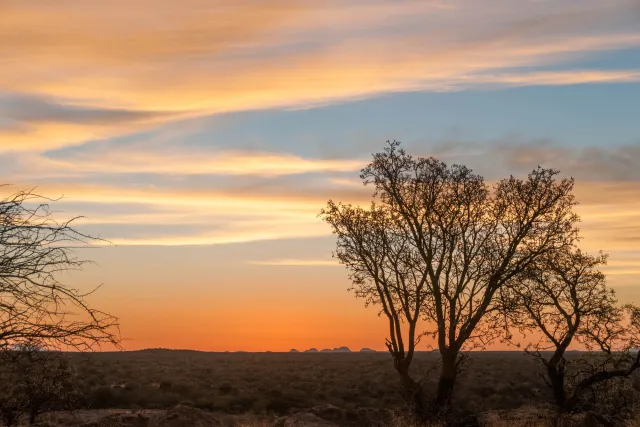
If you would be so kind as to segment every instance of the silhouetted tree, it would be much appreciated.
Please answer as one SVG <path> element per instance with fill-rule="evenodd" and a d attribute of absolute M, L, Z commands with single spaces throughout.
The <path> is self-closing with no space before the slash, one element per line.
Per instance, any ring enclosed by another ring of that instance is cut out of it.
<path fill-rule="evenodd" d="M 630 305 L 619 305 L 614 292 L 606 286 L 605 276 L 598 268 L 606 263 L 607 255 L 590 256 L 576 248 L 546 255 L 529 266 L 521 281 L 510 286 L 516 297 L 515 306 L 517 310 L 510 312 L 514 322 L 524 332 L 534 331 L 540 335 L 540 340 L 527 346 L 527 351 L 539 360 L 545 368 L 545 380 L 552 390 L 556 404 L 562 411 L 569 411 L 591 409 L 597 402 L 597 388 L 602 383 L 618 378 L 626 378 L 640 367 L 640 353 L 631 353 L 640 340 L 640 309 Z M 596 350 L 583 357 L 565 359 L 565 353 L 571 344 L 578 344 L 589 350 Z M 551 350 L 546 354 L 541 350 Z"/>
<path fill-rule="evenodd" d="M 362 170 L 361 180 L 374 186 L 374 202 L 369 209 L 329 201 L 321 215 L 332 227 L 337 237 L 336 257 L 349 269 L 356 295 L 382 307 L 390 326 L 389 348 L 402 381 L 412 385 L 406 378 L 416 344 L 421 335 L 416 329 L 417 321 L 422 318 L 435 328 L 429 332 L 435 339 L 442 361 L 436 403 L 441 409 L 449 406 L 460 366 L 461 352 L 473 346 L 482 345 L 499 336 L 501 329 L 496 327 L 502 308 L 500 293 L 503 286 L 519 275 L 538 258 L 571 244 L 577 236 L 577 216 L 571 211 L 575 203 L 572 193 L 573 179 L 557 179 L 558 171 L 537 168 L 525 180 L 512 177 L 501 180 L 491 187 L 469 169 L 459 165 L 448 166 L 435 158 L 415 158 L 408 154 L 394 140 L 380 153 L 374 154 L 372 162 Z M 409 326 L 406 340 L 402 329 L 403 321 Z"/>
<path fill-rule="evenodd" d="M 12 363 L 7 363 L 6 350 L 2 350 L 0 361 L 0 396 L 0 418 L 5 426 L 10 427 L 16 424 L 21 416 L 26 412 L 26 403 L 24 388 L 21 382 L 21 378 L 19 372 L 13 368 Z"/>
<path fill-rule="evenodd" d="M 66 355 L 58 351 L 49 351 L 34 344 L 28 344 L 0 351 L 0 375 L 3 379 L 4 391 L 0 400 L 0 411 L 8 426 L 15 422 L 22 413 L 29 413 L 29 424 L 35 423 L 39 415 L 48 411 L 70 409 L 76 389 L 75 373 Z"/>
<path fill-rule="evenodd" d="M 388 320 L 389 332 L 386 345 L 393 358 L 395 368 L 399 374 L 402 386 L 407 398 L 419 413 L 425 411 L 425 395 L 420 383 L 412 378 L 409 371 L 416 349 L 422 335 L 417 329 L 429 292 L 424 261 L 411 247 L 412 241 L 402 228 L 398 226 L 399 219 L 394 217 L 394 213 L 382 206 L 372 205 L 370 209 L 338 204 L 330 201 L 327 207 L 322 213 L 338 235 L 337 254 L 340 261 L 347 266 L 356 296 L 364 298 L 367 305 L 372 304 L 379 306 Z"/>
<path fill-rule="evenodd" d="M 0 200 L 0 349 L 24 343 L 38 342 L 47 347 L 65 346 L 80 349 L 89 349 L 100 343 L 118 344 L 116 317 L 89 307 L 86 301 L 87 294 L 63 284 L 57 279 L 60 273 L 82 267 L 87 262 L 74 256 L 74 249 L 87 246 L 93 238 L 72 228 L 75 218 L 59 223 L 53 218 L 48 204 L 51 200 L 29 191 L 20 191 Z"/>

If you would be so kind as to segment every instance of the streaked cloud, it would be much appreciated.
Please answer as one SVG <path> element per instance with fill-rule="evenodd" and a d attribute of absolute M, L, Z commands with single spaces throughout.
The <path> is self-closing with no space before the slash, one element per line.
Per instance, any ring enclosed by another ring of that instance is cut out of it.
<path fill-rule="evenodd" d="M 575 69 L 566 71 L 549 71 L 514 73 L 507 73 L 493 74 L 489 73 L 466 77 L 463 77 L 457 84 L 459 89 L 464 89 L 476 86 L 494 85 L 498 88 L 522 86 L 553 86 L 583 84 L 614 83 L 631 83 L 640 82 L 640 70 L 586 70 Z"/>
<path fill-rule="evenodd" d="M 145 121 L 169 114 L 164 112 L 140 111 L 123 109 L 103 108 L 97 108 L 88 106 L 75 105 L 72 100 L 56 100 L 19 94 L 0 94 L 0 114 L 4 124 L 8 122 L 26 123 L 30 122 L 37 123 L 48 123 L 52 122 L 61 123 L 72 123 L 92 125 L 98 125 L 106 123 L 111 123 Z"/>
<path fill-rule="evenodd" d="M 169 119 L 177 119 L 180 115 L 165 111 L 160 112 L 99 107 L 77 103 L 72 99 L 57 99 L 21 94 L 0 92 L 0 152 L 7 150 L 27 150 L 45 147 L 54 148 L 74 144 L 86 140 L 98 139 L 150 128 Z"/>
<path fill-rule="evenodd" d="M 103 244 L 112 244 L 124 246 L 178 246 L 231 244 L 283 239 L 298 239 L 324 236 L 327 233 L 319 227 L 310 228 L 307 224 L 291 224 L 265 229 L 269 224 L 262 224 L 256 220 L 251 226 L 244 229 L 238 229 L 236 228 L 222 232 L 206 232 L 206 230 L 193 235 L 165 236 L 149 237 L 116 237 Z"/>
<path fill-rule="evenodd" d="M 279 259 L 275 260 L 271 260 L 249 261 L 250 264 L 258 265 L 271 266 L 299 266 L 320 267 L 324 267 L 328 266 L 333 267 L 341 265 L 335 260 L 324 260 L 302 259 Z"/>
<path fill-rule="evenodd" d="M 427 150 L 422 147 L 423 154 L 440 157 L 449 162 L 455 161 L 471 165 L 489 178 L 497 176 L 506 170 L 512 173 L 526 173 L 536 166 L 551 167 L 559 170 L 566 176 L 572 176 L 579 181 L 588 181 L 593 185 L 599 185 L 601 190 L 596 193 L 599 197 L 606 197 L 608 187 L 615 186 L 628 181 L 640 181 L 640 142 L 626 145 L 574 146 L 563 145 L 555 141 L 544 139 L 524 140 L 517 136 L 481 141 L 449 140 L 439 141 Z M 619 188 L 612 195 L 624 190 Z M 633 200 L 625 198 L 625 201 Z"/>
<path fill-rule="evenodd" d="M 352 2 L 341 1 L 279 0 L 267 3 L 252 0 L 207 2 L 200 0 L 131 3 L 120 0 L 106 4 L 73 0 L 58 1 L 55 6 L 29 0 L 4 4 L 0 22 L 1 54 L 6 60 L 0 70 L 0 91 L 12 92 L 11 113 L 20 120 L 0 127 L 0 149 L 49 148 L 136 132 L 158 122 L 229 112 L 271 108 L 299 108 L 402 91 L 427 90 L 437 91 L 489 87 L 637 82 L 640 70 L 610 69 L 544 69 L 598 52 L 640 47 L 640 35 L 634 18 L 640 16 L 636 0 L 561 2 L 450 1 Z M 73 105 L 67 104 L 70 92 L 76 98 Z M 25 103 L 36 107 L 25 112 Z"/>
<path fill-rule="evenodd" d="M 164 151 L 141 152 L 127 149 L 85 153 L 76 155 L 70 154 L 60 157 L 41 159 L 42 163 L 51 170 L 98 173 L 104 174 L 121 173 L 142 173 L 187 175 L 196 174 L 225 175 L 251 175 L 272 176 L 309 173 L 357 171 L 368 162 L 363 159 L 307 159 L 287 153 L 250 152 L 230 151 L 221 152 L 209 150 L 204 152 L 200 150 L 190 152 L 183 147 L 177 147 L 176 151 Z"/>

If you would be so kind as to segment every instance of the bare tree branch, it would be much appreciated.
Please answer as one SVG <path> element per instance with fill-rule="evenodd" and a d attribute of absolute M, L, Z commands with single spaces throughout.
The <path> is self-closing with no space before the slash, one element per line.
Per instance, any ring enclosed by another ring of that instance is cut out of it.
<path fill-rule="evenodd" d="M 49 347 L 61 347 L 88 350 L 105 343 L 119 345 L 117 318 L 90 307 L 85 298 L 95 290 L 86 293 L 70 287 L 57 280 L 60 274 L 68 271 L 81 269 L 88 261 L 80 259 L 74 254 L 76 249 L 88 247 L 94 238 L 80 232 L 73 227 L 75 217 L 61 223 L 55 220 L 48 204 L 51 200 L 29 190 L 15 193 L 0 200 L 0 348 L 36 340 Z"/>
<path fill-rule="evenodd" d="M 518 310 L 510 311 L 511 322 L 524 333 L 537 331 L 541 336 L 538 342 L 528 344 L 527 351 L 543 364 L 546 372 L 545 382 L 553 389 L 555 402 L 562 410 L 571 411 L 584 408 L 585 398 L 598 384 L 618 378 L 628 378 L 640 365 L 640 354 L 633 355 L 631 351 L 637 346 L 640 335 L 640 310 L 632 305 L 620 306 L 613 290 L 606 287 L 606 277 L 598 268 L 606 263 L 607 255 L 601 253 L 596 256 L 587 255 L 575 247 L 549 254 L 535 261 L 521 276 L 522 280 L 508 287 L 517 301 Z M 579 344 L 592 351 L 583 357 L 569 360 L 564 357 L 571 344 Z M 539 350 L 551 350 L 550 356 L 544 356 Z"/>

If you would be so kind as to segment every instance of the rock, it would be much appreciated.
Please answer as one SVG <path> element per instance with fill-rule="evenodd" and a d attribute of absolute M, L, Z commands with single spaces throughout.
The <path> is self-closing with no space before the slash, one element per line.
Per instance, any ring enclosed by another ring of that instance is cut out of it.
<path fill-rule="evenodd" d="M 297 413 L 292 415 L 285 418 L 282 427 L 339 427 L 339 425 L 325 420 L 311 413 Z"/>
<path fill-rule="evenodd" d="M 379 427 L 388 427 L 391 423 L 393 416 L 393 412 L 387 409 L 371 408 L 359 408 L 353 411 L 347 411 L 346 416 L 346 420 L 356 426 Z"/>
<path fill-rule="evenodd" d="M 270 427 L 284 427 L 284 425 L 285 421 L 289 418 L 286 416 L 279 416 L 281 417 L 277 417 L 272 423 Z"/>
<path fill-rule="evenodd" d="M 39 421 L 33 424 L 30 425 L 33 427 L 57 427 L 59 424 L 48 421 L 44 420 L 46 421 Z"/>
<path fill-rule="evenodd" d="M 555 411 L 543 408 L 526 407 L 522 407 L 514 410 L 500 410 L 481 414 L 477 416 L 477 422 L 480 427 L 490 427 L 496 425 L 524 425 L 532 427 L 548 427 L 554 420 L 554 415 Z M 561 425 L 574 426 L 569 422 Z"/>
<path fill-rule="evenodd" d="M 329 404 L 318 406 L 311 409 L 310 412 L 326 421 L 336 423 L 340 423 L 344 418 L 344 411 L 336 406 Z"/>
<path fill-rule="evenodd" d="M 111 414 L 89 422 L 82 424 L 82 427 L 148 427 L 150 424 L 150 418 L 142 414 L 124 413 L 122 414 Z"/>
<path fill-rule="evenodd" d="M 352 410 L 347 410 L 328 404 L 317 406 L 309 410 L 309 412 L 324 420 L 338 425 L 344 427 L 388 427 L 393 415 L 391 411 L 382 409 L 370 408 L 360 408 Z"/>
<path fill-rule="evenodd" d="M 165 414 L 161 416 L 152 423 L 151 427 L 221 427 L 222 425 L 219 420 L 210 414 L 199 409 L 181 405 L 175 407 L 168 410 Z"/>

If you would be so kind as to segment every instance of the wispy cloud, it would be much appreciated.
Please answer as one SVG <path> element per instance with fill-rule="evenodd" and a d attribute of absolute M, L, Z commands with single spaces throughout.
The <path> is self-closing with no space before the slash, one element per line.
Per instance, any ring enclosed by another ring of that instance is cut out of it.
<path fill-rule="evenodd" d="M 476 86 L 493 85 L 499 88 L 504 87 L 529 86 L 553 86 L 583 84 L 612 83 L 631 83 L 640 82 L 640 70 L 585 70 L 576 69 L 564 71 L 546 71 L 515 73 L 481 74 L 465 77 L 457 83 L 460 89 L 470 88 Z"/>
<path fill-rule="evenodd" d="M 7 150 L 30 150 L 44 147 L 53 148 L 66 146 L 83 141 L 118 135 L 150 128 L 161 123 L 178 118 L 182 115 L 164 111 L 158 112 L 147 110 L 132 110 L 124 108 L 109 108 L 94 106 L 71 99 L 60 99 L 14 93 L 0 93 L 0 152 Z"/>
<path fill-rule="evenodd" d="M 143 152 L 125 148 L 117 150 L 112 148 L 102 151 L 75 154 L 66 152 L 64 156 L 41 158 L 42 166 L 53 171 L 66 171 L 108 174 L 115 173 L 143 173 L 188 175 L 197 174 L 220 175 L 248 175 L 273 176 L 325 172 L 336 172 L 357 171 L 368 162 L 363 159 L 309 159 L 286 153 L 255 152 L 198 150 L 189 150 L 184 147 L 177 147 L 175 151 L 160 150 Z"/>
<path fill-rule="evenodd" d="M 638 82 L 639 70 L 581 69 L 560 71 L 547 68 L 597 52 L 640 47 L 640 33 L 637 28 L 638 7 L 636 0 L 561 2 L 497 2 L 486 0 L 470 3 L 463 0 L 389 3 L 373 0 L 354 3 L 338 0 L 320 3 L 302 0 L 280 0 L 266 4 L 247 0 L 208 2 L 199 0 L 131 3 L 120 0 L 108 4 L 65 0 L 52 7 L 40 2 L 26 0 L 5 6 L 0 20 L 0 55 L 7 59 L 0 70 L 0 89 L 38 107 L 28 111 L 13 102 L 10 113 L 20 120 L 0 126 L 0 148 L 49 148 L 138 131 L 148 124 L 177 118 L 265 108 L 294 108 L 412 90 L 459 90 L 484 86 L 560 85 L 586 83 Z M 69 93 L 82 97 L 81 105 L 67 105 Z M 517 67 L 535 67 L 534 71 L 513 70 Z"/>
<path fill-rule="evenodd" d="M 595 185 L 600 185 L 603 191 L 597 193 L 599 197 L 605 197 L 606 187 L 615 186 L 617 182 L 640 181 L 640 142 L 623 145 L 583 146 L 568 146 L 545 138 L 528 140 L 515 136 L 482 141 L 473 141 L 450 139 L 437 142 L 427 149 L 422 148 L 422 154 L 440 157 L 449 162 L 455 161 L 471 165 L 490 179 L 506 172 L 513 173 L 526 173 L 538 165 L 558 169 L 565 175 L 572 176 L 579 181 L 588 181 Z"/>
<path fill-rule="evenodd" d="M 328 266 L 333 267 L 341 265 L 336 261 L 326 260 L 302 259 L 279 259 L 275 260 L 269 260 L 249 261 L 248 263 L 256 265 L 271 266 L 297 266 L 320 267 L 324 267 Z"/>

